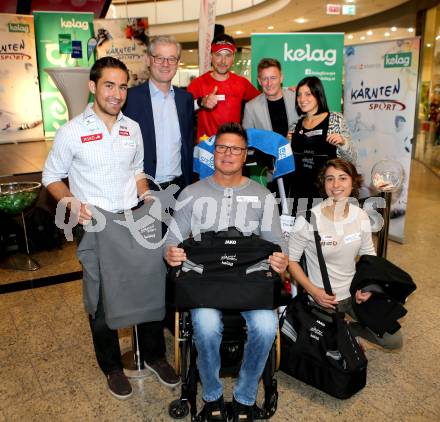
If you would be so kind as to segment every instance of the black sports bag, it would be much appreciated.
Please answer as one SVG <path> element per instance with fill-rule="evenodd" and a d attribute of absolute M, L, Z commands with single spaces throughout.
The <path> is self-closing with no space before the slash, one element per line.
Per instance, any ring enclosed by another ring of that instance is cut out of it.
<path fill-rule="evenodd" d="M 256 235 L 245 236 L 235 228 L 230 228 L 226 231 L 201 233 L 201 240 L 188 239 L 177 246 L 185 250 L 187 260 L 181 266 L 171 268 L 168 274 L 167 287 L 167 302 L 179 308 L 197 308 L 201 307 L 223 309 L 245 310 L 258 309 L 273 309 L 278 307 L 282 285 L 280 276 L 269 267 L 268 258 L 272 253 L 281 251 L 279 246 L 263 239 Z"/>
<path fill-rule="evenodd" d="M 280 321 L 281 341 L 281 362 L 280 369 L 290 375 L 337 398 L 344 399 L 348 398 L 365 387 L 367 379 L 367 359 L 363 351 L 350 331 L 343 313 L 324 309 L 309 299 L 306 293 L 301 293 L 292 299 Z M 320 243 L 321 239 L 315 221 L 308 212 L 306 218 L 313 224 L 316 250 L 325 290 L 327 294 L 332 295 L 332 290 Z"/>
<path fill-rule="evenodd" d="M 361 348 L 350 331 L 342 313 L 337 312 L 329 313 L 311 302 L 305 293 L 301 293 L 293 299 L 286 309 L 280 321 L 281 331 L 281 361 L 280 370 L 339 399 L 347 399 L 366 386 L 367 375 L 367 360 Z"/>

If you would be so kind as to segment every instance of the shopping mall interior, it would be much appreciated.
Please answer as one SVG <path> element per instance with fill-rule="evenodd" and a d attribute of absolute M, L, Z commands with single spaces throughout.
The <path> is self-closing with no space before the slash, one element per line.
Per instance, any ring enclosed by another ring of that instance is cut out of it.
<path fill-rule="evenodd" d="M 272 421 L 427 421 L 440 421 L 440 331 L 437 327 L 439 294 L 440 252 L 438 245 L 440 229 L 440 4 L 431 0 L 343 0 L 329 4 L 319 0 L 216 0 L 215 22 L 236 39 L 238 48 L 234 71 L 251 79 L 252 34 L 289 33 L 342 33 L 345 47 L 420 38 L 420 51 L 414 95 L 416 99 L 408 184 L 408 197 L 402 236 L 385 239 L 387 259 L 409 273 L 418 287 L 404 303 L 408 313 L 400 320 L 404 341 L 402 349 L 389 352 L 363 339 L 362 344 L 369 362 L 366 387 L 346 400 L 337 399 L 280 371 L 275 374 L 278 385 L 278 405 Z M 135 394 L 128 400 L 118 400 L 109 394 L 106 381 L 95 359 L 88 319 L 83 303 L 82 268 L 76 256 L 76 243 L 67 240 L 57 232 L 32 241 L 34 219 L 30 218 L 32 210 L 27 208 L 25 214 L 11 215 L 0 213 L 0 231 L 9 226 L 8 239 L 0 232 L 0 380 L 0 421 L 171 421 L 168 410 L 169 404 L 180 396 L 180 387 L 171 389 L 164 386 L 148 371 L 138 378 L 129 378 Z M 191 79 L 198 76 L 198 31 L 200 2 L 195 0 L 87 0 L 83 1 L 7 0 L 0 5 L 0 13 L 31 15 L 35 11 L 92 12 L 96 19 L 115 19 L 147 16 L 149 37 L 165 34 L 174 35 L 182 45 L 181 62 L 172 83 L 185 88 Z M 45 161 L 53 143 L 53 136 L 19 141 L 7 139 L 9 131 L 0 136 L 0 184 L 20 182 L 40 182 Z M 54 212 L 56 204 L 43 187 L 33 207 Z M 132 346 L 132 331 L 130 327 L 119 331 L 121 351 L 129 351 Z M 174 362 L 175 339 L 172 332 L 165 330 L 168 362 Z M 225 378 L 225 398 L 231 398 L 234 379 Z M 262 403 L 263 393 L 260 385 L 257 402 Z M 203 405 L 199 387 L 198 408 Z M 374 235 L 376 244 L 384 239 Z M 30 239 L 30 252 L 27 248 L 27 235 Z M 5 113 L 0 109 L 0 123 Z"/>

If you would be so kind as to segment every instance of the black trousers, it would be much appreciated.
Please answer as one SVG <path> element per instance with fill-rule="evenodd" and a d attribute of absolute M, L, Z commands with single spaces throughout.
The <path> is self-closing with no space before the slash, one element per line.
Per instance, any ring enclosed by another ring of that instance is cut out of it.
<path fill-rule="evenodd" d="M 101 369 L 105 374 L 115 371 L 122 371 L 121 353 L 119 344 L 118 331 L 109 328 L 105 320 L 105 315 L 102 300 L 102 294 L 100 294 L 97 310 L 94 317 L 89 314 L 89 321 L 92 335 L 96 358 Z M 141 357 L 148 365 L 161 358 L 165 357 L 166 350 L 163 329 L 163 321 L 149 322 L 138 324 L 138 334 Z"/>

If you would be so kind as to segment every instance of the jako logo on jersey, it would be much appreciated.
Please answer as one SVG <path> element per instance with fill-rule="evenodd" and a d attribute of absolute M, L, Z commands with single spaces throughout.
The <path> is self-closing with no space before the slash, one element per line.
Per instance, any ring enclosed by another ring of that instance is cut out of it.
<path fill-rule="evenodd" d="M 73 18 L 69 20 L 64 20 L 61 16 L 60 24 L 62 29 L 63 28 L 76 28 L 84 30 L 88 30 L 89 28 L 89 23 L 86 21 L 77 21 Z"/>
<path fill-rule="evenodd" d="M 238 242 L 235 240 L 225 240 L 225 245 L 228 244 L 232 244 L 230 245 L 234 244 L 234 245 Z"/>
<path fill-rule="evenodd" d="M 337 55 L 335 49 L 327 49 L 329 50 L 318 49 L 312 50 L 310 44 L 306 44 L 305 50 L 300 48 L 296 49 L 289 49 L 288 43 L 286 41 L 284 44 L 284 61 L 307 61 L 324 62 L 325 65 L 329 66 L 333 66 L 336 62 Z"/>

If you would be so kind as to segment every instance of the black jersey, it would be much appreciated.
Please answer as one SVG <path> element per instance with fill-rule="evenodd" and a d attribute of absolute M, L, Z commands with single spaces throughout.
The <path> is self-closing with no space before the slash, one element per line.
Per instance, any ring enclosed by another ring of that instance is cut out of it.
<path fill-rule="evenodd" d="M 315 198 L 320 197 L 316 184 L 317 176 L 320 170 L 327 160 L 332 159 L 337 157 L 337 147 L 331 144 L 326 141 L 329 122 L 329 113 L 325 119 L 312 129 L 307 129 L 303 127 L 303 123 L 304 117 L 299 120 L 297 124 L 293 135 L 291 144 L 295 162 L 295 171 L 292 176 L 292 185 L 289 193 L 291 197 L 298 198 Z"/>

